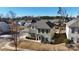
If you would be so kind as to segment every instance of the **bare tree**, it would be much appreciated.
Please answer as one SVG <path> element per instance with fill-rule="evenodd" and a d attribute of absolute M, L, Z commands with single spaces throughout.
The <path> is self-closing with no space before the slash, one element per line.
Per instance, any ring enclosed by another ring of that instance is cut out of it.
<path fill-rule="evenodd" d="M 60 33 L 62 28 L 60 27 L 62 27 L 65 20 L 66 15 L 67 17 L 66 10 L 60 7 L 59 7 L 57 12 L 61 17 L 61 19 L 59 21 L 59 35 Z"/>
<path fill-rule="evenodd" d="M 2 22 L 3 15 L 4 14 L 0 14 L 0 19 Z"/>
<path fill-rule="evenodd" d="M 14 19 L 16 16 L 16 15 L 13 11 L 9 11 L 8 15 L 12 22 L 12 28 L 11 26 L 12 30 L 11 29 L 13 40 L 14 38 L 15 49 L 17 52 L 17 41 L 18 37 L 17 39 L 18 36 L 17 31 L 18 33 L 17 27 L 18 29 L 16 22 L 15 23 Z"/>
<path fill-rule="evenodd" d="M 9 11 L 9 17 L 13 19 L 16 17 L 16 13 L 12 12 L 14 11 Z"/>
<path fill-rule="evenodd" d="M 4 16 L 7 18 L 9 18 L 9 14 L 8 13 Z"/>

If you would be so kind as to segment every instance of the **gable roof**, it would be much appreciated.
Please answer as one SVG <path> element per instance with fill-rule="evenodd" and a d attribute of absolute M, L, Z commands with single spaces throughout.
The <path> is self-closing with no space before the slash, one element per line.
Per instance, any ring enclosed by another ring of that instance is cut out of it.
<path fill-rule="evenodd" d="M 77 21 L 73 23 L 70 27 L 79 27 L 79 20 L 77 20 Z"/>
<path fill-rule="evenodd" d="M 53 23 L 58 22 L 59 22 L 60 19 L 50 19 L 49 21 Z"/>
<path fill-rule="evenodd" d="M 49 21 L 45 20 L 41 20 L 31 25 L 37 28 L 46 29 L 50 29 L 55 25 Z"/>
<path fill-rule="evenodd" d="M 65 24 L 68 25 L 70 27 L 79 27 L 79 18 L 72 20 Z"/>

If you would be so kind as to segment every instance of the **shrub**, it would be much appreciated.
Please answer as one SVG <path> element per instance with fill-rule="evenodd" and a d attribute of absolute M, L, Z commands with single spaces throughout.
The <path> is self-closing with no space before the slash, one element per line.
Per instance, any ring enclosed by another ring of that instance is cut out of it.
<path fill-rule="evenodd" d="M 70 40 L 68 39 L 66 39 L 66 44 L 70 44 Z"/>

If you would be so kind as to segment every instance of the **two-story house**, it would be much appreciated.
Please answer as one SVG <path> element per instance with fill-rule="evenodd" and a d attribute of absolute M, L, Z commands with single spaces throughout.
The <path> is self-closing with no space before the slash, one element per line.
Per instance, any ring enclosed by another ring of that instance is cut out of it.
<path fill-rule="evenodd" d="M 74 43 L 79 43 L 79 18 L 72 20 L 67 23 L 66 26 L 66 33 L 67 39 L 73 40 Z"/>
<path fill-rule="evenodd" d="M 53 38 L 55 31 L 55 29 L 54 24 L 47 20 L 39 20 L 41 21 L 37 21 L 37 22 L 32 24 L 31 27 L 31 29 L 29 31 L 31 37 L 35 37 L 37 40 L 41 40 L 41 42 L 49 42 L 49 43 L 55 40 Z"/>

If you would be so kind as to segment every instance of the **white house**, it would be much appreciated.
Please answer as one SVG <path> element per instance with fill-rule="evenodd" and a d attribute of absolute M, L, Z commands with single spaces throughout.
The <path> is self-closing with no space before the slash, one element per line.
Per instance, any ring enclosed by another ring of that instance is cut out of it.
<path fill-rule="evenodd" d="M 27 27 L 31 25 L 32 20 L 27 20 L 24 25 L 25 26 Z"/>
<path fill-rule="evenodd" d="M 27 20 L 24 25 L 24 26 L 28 26 L 27 27 L 31 26 L 32 23 L 36 23 L 38 21 L 35 19 L 31 19 L 33 20 Z"/>
<path fill-rule="evenodd" d="M 67 39 L 73 40 L 74 43 L 79 43 L 79 18 L 72 20 L 67 23 L 66 26 L 66 33 Z"/>
<path fill-rule="evenodd" d="M 49 43 L 55 40 L 53 38 L 55 31 L 55 29 L 54 24 L 49 21 L 45 20 L 41 20 L 31 25 L 31 29 L 29 31 L 31 37 L 35 37 L 37 39 L 45 42 L 49 42 Z"/>
<path fill-rule="evenodd" d="M 2 33 L 9 32 L 9 25 L 8 24 L 4 22 L 0 22 L 0 35 Z"/>

